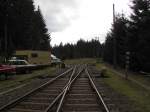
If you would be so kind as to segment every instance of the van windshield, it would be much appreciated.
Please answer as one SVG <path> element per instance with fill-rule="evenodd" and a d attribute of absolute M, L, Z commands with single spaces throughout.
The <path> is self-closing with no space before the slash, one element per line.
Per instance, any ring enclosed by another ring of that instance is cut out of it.
<path fill-rule="evenodd" d="M 11 61 L 10 60 L 9 65 L 26 65 L 28 64 L 24 61 Z"/>

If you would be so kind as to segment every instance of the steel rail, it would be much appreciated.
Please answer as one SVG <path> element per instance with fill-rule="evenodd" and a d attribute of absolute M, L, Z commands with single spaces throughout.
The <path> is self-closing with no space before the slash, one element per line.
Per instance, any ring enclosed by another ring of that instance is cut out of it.
<path fill-rule="evenodd" d="M 101 101 L 102 105 L 103 103 L 104 109 L 107 111 L 105 112 L 110 112 L 106 104 L 103 99 L 96 86 L 94 83 L 93 79 L 91 78 L 90 73 L 89 73 L 87 68 L 86 67 L 86 72 L 89 78 L 90 82 L 91 83 L 93 88 Z"/>
<path fill-rule="evenodd" d="M 67 84 L 65 86 L 62 91 L 53 101 L 46 109 L 44 112 L 48 112 L 58 100 L 62 95 L 64 92 L 65 88 L 69 85 L 71 81 L 73 76 L 75 73 L 77 67 L 75 65 L 75 68 L 74 68 L 72 73 Z"/>
<path fill-rule="evenodd" d="M 8 109 L 9 108 L 11 108 L 8 106 L 15 105 L 20 102 L 21 102 L 22 99 L 28 96 L 42 88 L 52 83 L 59 78 L 73 70 L 73 67 L 69 69 L 68 70 L 61 74 L 49 81 L 45 83 L 37 88 L 34 89 L 22 96 L 16 99 L 5 105 L 0 108 L 0 111 L 4 111 Z"/>
<path fill-rule="evenodd" d="M 56 112 L 60 112 L 63 102 L 67 93 L 70 89 L 70 87 L 72 84 L 82 72 L 84 69 L 85 68 L 81 69 L 81 70 L 77 75 L 70 83 L 65 89 L 63 93 L 63 96 L 62 96 L 58 106 Z"/>

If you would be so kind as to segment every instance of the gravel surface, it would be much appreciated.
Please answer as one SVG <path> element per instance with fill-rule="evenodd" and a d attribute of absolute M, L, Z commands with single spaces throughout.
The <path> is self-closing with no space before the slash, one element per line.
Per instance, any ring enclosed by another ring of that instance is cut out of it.
<path fill-rule="evenodd" d="M 38 77 L 34 79 L 30 82 L 26 84 L 20 85 L 13 89 L 6 91 L 1 92 L 0 95 L 0 107 L 1 107 L 18 98 L 22 96 L 28 92 L 29 92 L 34 89 L 47 82 L 53 78 L 48 76 L 46 77 Z M 67 68 L 65 69 L 59 69 L 54 73 L 52 75 L 53 77 L 58 75 L 59 74 L 64 72 Z"/>
<path fill-rule="evenodd" d="M 102 97 L 104 100 L 104 101 L 107 105 L 111 112 L 136 112 L 136 110 L 134 110 L 134 108 L 133 101 L 132 101 L 127 97 L 117 92 L 103 81 L 103 77 L 100 77 L 101 71 L 96 70 L 94 67 L 90 67 L 90 72 L 92 75 L 94 79 L 94 81 L 97 87 L 99 92 L 102 96 Z"/>
<path fill-rule="evenodd" d="M 32 90 L 33 89 L 38 87 L 51 79 L 52 78 L 48 78 L 46 79 L 34 79 L 33 81 L 22 87 L 18 88 L 15 89 L 0 95 L 0 107 L 2 107 L 2 106 L 7 104 L 11 101 L 16 99 L 26 93 Z"/>

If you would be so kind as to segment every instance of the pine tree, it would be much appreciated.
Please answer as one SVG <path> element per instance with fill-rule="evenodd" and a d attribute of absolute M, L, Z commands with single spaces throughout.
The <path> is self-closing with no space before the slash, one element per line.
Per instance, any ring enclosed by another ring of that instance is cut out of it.
<path fill-rule="evenodd" d="M 33 41 L 33 43 L 32 48 L 35 49 L 44 50 L 48 50 L 50 47 L 50 35 L 48 33 L 48 29 L 46 28 L 45 21 L 43 18 L 41 11 L 39 6 L 38 5 L 38 9 L 39 10 L 35 11 L 35 16 L 32 18 L 34 18 L 33 21 L 33 31 L 34 37 L 32 41 Z"/>
<path fill-rule="evenodd" d="M 104 42 L 103 49 L 103 60 L 111 64 L 113 64 L 113 39 L 114 41 L 112 34 L 112 32 L 109 32 L 106 37 L 105 44 Z"/>
<path fill-rule="evenodd" d="M 45 22 L 41 13 L 40 9 L 36 10 L 33 4 L 33 0 L 1 0 L 0 3 L 0 19 L 1 17 L 0 24 L 0 56 L 7 56 L 11 56 L 12 52 L 18 49 L 31 50 L 48 50 L 50 47 L 50 36 L 46 27 Z M 7 51 L 6 49 L 7 47 Z"/>
<path fill-rule="evenodd" d="M 150 71 L 150 51 L 149 53 L 150 47 L 150 15 L 150 1 L 148 0 L 133 0 L 132 3 L 133 4 L 131 8 L 133 9 L 133 14 L 131 16 L 131 31 L 132 35 L 130 41 L 130 49 L 132 50 L 133 54 L 132 58 L 133 62 L 133 66 L 132 64 L 133 69 L 146 71 Z"/>
<path fill-rule="evenodd" d="M 121 67 L 125 67 L 125 60 L 126 62 L 125 57 L 126 51 L 129 50 L 127 47 L 129 43 L 128 42 L 128 34 L 127 36 L 128 31 L 126 30 L 128 30 L 126 25 L 128 24 L 128 20 L 125 18 L 123 14 L 121 15 L 117 15 L 116 20 L 112 27 L 111 32 L 109 32 L 106 38 L 106 40 L 104 46 L 104 60 L 110 63 L 113 63 L 113 57 L 114 51 L 113 53 L 114 49 L 113 51 L 114 45 L 114 37 L 116 40 L 116 51 L 117 61 L 117 65 L 119 65 Z"/>

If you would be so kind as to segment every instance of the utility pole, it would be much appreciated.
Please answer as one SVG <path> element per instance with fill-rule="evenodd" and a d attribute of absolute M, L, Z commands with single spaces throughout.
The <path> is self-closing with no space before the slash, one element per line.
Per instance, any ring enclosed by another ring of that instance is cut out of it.
<path fill-rule="evenodd" d="M 113 64 L 115 69 L 117 64 L 117 59 L 115 58 L 117 58 L 116 54 L 117 56 L 116 45 L 117 44 L 115 35 L 114 34 L 113 47 Z M 113 4 L 113 25 L 116 25 L 115 24 L 115 18 L 116 20 L 115 13 L 115 4 Z M 115 27 L 116 26 L 114 26 L 114 27 Z"/>
<path fill-rule="evenodd" d="M 6 5 L 6 9 L 7 7 L 6 12 L 5 18 L 6 16 L 6 21 L 4 27 L 4 39 L 5 37 L 4 42 L 5 46 L 4 44 L 4 49 L 5 55 L 4 53 L 5 58 L 4 56 L 5 60 L 5 62 L 6 62 L 8 55 L 8 15 L 9 17 L 8 12 L 7 10 L 12 7 L 13 7 L 13 6 L 12 2 L 10 5 L 9 0 L 7 0 L 3 3 L 6 3 L 3 5 Z"/>
<path fill-rule="evenodd" d="M 115 23 L 115 4 L 113 4 L 113 23 Z"/>
<path fill-rule="evenodd" d="M 7 22 L 5 25 L 4 31 L 5 29 L 4 33 L 5 31 L 5 60 L 6 62 L 7 54 Z"/>

